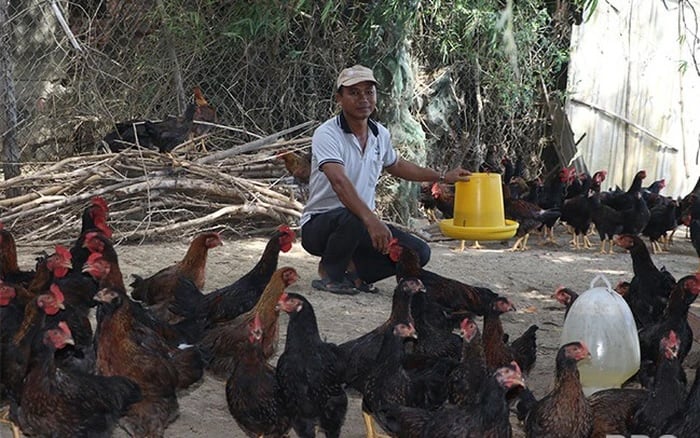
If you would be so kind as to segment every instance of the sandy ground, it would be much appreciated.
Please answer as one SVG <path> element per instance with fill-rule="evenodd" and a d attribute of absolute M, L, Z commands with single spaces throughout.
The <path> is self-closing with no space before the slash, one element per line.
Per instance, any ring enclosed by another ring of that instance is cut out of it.
<path fill-rule="evenodd" d="M 531 236 L 528 252 L 507 252 L 507 246 L 499 242 L 480 242 L 486 247 L 480 250 L 468 249 L 461 253 L 452 251 L 456 241 L 431 242 L 433 255 L 426 268 L 471 284 L 488 287 L 512 300 L 518 311 L 502 316 L 505 332 L 516 338 L 531 324 L 539 325 L 537 362 L 527 381 L 538 398 L 547 393 L 553 380 L 554 356 L 558 347 L 564 314 L 562 308 L 549 296 L 558 285 L 564 285 L 580 292 L 587 290 L 591 281 L 597 274 L 603 273 L 612 284 L 632 278 L 631 256 L 617 248 L 614 255 L 599 255 L 597 249 L 574 251 L 569 248 L 564 230 L 561 226 L 558 231 L 558 246 L 539 246 L 537 236 Z M 305 294 L 314 306 L 322 335 L 329 341 L 338 343 L 360 336 L 385 321 L 388 316 L 395 281 L 389 278 L 377 284 L 382 293 L 376 295 L 338 296 L 314 290 L 309 286 L 316 274 L 317 259 L 304 251 L 298 243 L 291 251 L 280 256 L 279 266 L 293 266 L 298 272 L 301 280 L 288 290 Z M 166 431 L 165 436 L 175 438 L 206 437 L 245 437 L 228 411 L 224 391 L 225 383 L 207 375 L 200 384 L 180 394 L 180 416 Z M 229 284 L 249 270 L 258 261 L 267 239 L 230 240 L 209 253 L 205 292 Z M 150 275 L 163 267 L 179 260 L 185 253 L 189 242 L 173 239 L 172 243 L 117 247 L 123 272 L 129 284 L 131 273 Z M 665 266 L 677 279 L 693 272 L 698 266 L 698 258 L 689 241 L 684 238 L 684 228 L 676 232 L 675 242 L 669 253 L 652 256 L 657 266 Z M 350 401 L 342 437 L 357 438 L 366 436 L 361 417 L 361 401 L 358 394 L 349 394 Z M 278 351 L 284 348 L 287 317 L 283 314 L 280 321 L 282 334 Z M 686 366 L 698 362 L 697 343 L 686 361 Z M 512 415 L 514 436 L 523 436 L 522 427 Z M 33 255 L 24 253 L 20 266 L 30 266 Z M 0 431 L 0 437 L 10 436 L 4 426 Z M 117 431 L 114 436 L 127 436 L 121 431 Z M 598 244 L 598 237 L 592 237 L 593 244 Z"/>

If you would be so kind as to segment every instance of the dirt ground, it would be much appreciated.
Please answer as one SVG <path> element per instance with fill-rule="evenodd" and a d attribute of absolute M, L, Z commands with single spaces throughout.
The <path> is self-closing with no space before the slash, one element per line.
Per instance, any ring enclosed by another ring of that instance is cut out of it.
<path fill-rule="evenodd" d="M 598 274 L 603 273 L 612 284 L 632 278 L 632 265 L 630 256 L 617 247 L 614 255 L 599 255 L 597 249 L 573 251 L 568 247 L 568 237 L 561 226 L 557 229 L 558 246 L 539 246 L 537 236 L 531 236 L 528 252 L 507 252 L 508 246 L 498 242 L 480 242 L 485 248 L 480 250 L 468 249 L 461 253 L 453 251 L 456 241 L 431 242 L 432 257 L 426 268 L 471 284 L 488 287 L 512 300 L 518 311 L 502 316 L 505 331 L 515 338 L 532 324 L 537 324 L 538 357 L 535 367 L 526 382 L 538 398 L 547 393 L 553 380 L 554 356 L 558 347 L 564 314 L 562 308 L 549 296 L 558 285 L 564 285 L 580 292 L 588 290 L 591 280 Z M 311 289 L 310 284 L 316 276 L 317 258 L 306 253 L 297 242 L 289 253 L 281 254 L 279 266 L 293 266 L 298 272 L 301 280 L 288 290 L 306 295 L 316 310 L 322 338 L 338 343 L 360 336 L 385 321 L 389 313 L 395 279 L 388 279 L 376 284 L 382 291 L 376 295 L 338 296 Z M 225 383 L 207 375 L 201 383 L 180 395 L 180 417 L 166 430 L 166 438 L 212 437 L 245 437 L 228 411 L 224 391 Z M 205 292 L 229 284 L 249 270 L 258 261 L 267 239 L 256 239 L 225 241 L 223 246 L 209 252 Z M 139 246 L 117 246 L 121 267 L 128 285 L 131 273 L 150 275 L 165 266 L 179 260 L 186 252 L 188 241 L 175 241 L 165 244 L 146 244 Z M 658 267 L 665 266 L 677 279 L 695 271 L 698 266 L 698 258 L 688 239 L 684 239 L 685 229 L 679 229 L 669 253 L 651 256 Z M 350 400 L 342 437 L 357 438 L 366 436 L 361 416 L 361 401 L 358 394 L 348 394 Z M 284 348 L 287 317 L 283 314 L 280 321 L 282 335 L 277 353 Z M 698 344 L 694 344 L 694 352 L 686 359 L 686 366 L 698 362 Z M 515 417 L 511 416 L 515 437 L 523 436 L 522 427 Z M 29 266 L 33 256 L 25 252 L 20 266 Z M 0 429 L 0 436 L 7 436 L 7 429 Z M 591 237 L 593 244 L 598 245 L 598 237 Z M 121 431 L 117 431 L 114 436 L 127 436 Z"/>

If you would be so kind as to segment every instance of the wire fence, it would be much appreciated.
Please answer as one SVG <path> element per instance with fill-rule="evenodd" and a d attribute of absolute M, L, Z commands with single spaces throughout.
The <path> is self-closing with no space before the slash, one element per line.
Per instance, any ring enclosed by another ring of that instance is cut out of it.
<path fill-rule="evenodd" d="M 0 129 L 5 140 L 11 135 L 18 144 L 21 162 L 50 161 L 60 157 L 97 151 L 101 144 L 100 140 L 117 122 L 133 119 L 157 120 L 183 113 L 194 86 L 199 86 L 208 100 L 216 109 L 219 122 L 234 129 L 215 132 L 208 141 L 216 146 L 249 141 L 256 135 L 263 135 L 311 119 L 327 117 L 333 107 L 331 85 L 337 66 L 344 66 L 340 57 L 337 65 L 291 64 L 285 61 L 291 54 L 272 54 L 254 45 L 241 55 L 231 38 L 221 31 L 223 23 L 233 21 L 234 8 L 223 8 L 224 3 L 201 1 L 198 7 L 210 9 L 199 13 L 211 21 L 187 28 L 183 25 L 175 26 L 173 22 L 184 11 L 166 10 L 175 2 L 111 0 L 100 2 L 34 1 L 21 3 L 23 8 L 10 7 L 0 30 L 10 49 L 5 51 L 2 75 L 13 79 L 6 81 L 3 91 L 15 99 L 0 99 Z"/>

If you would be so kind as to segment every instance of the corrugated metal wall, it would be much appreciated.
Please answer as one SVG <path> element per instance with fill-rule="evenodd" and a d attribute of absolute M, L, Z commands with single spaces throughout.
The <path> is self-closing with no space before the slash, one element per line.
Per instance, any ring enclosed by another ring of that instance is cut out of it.
<path fill-rule="evenodd" d="M 692 60 L 693 42 L 697 45 L 696 55 L 700 58 L 700 44 L 696 20 L 687 4 L 681 9 L 677 1 L 625 0 L 599 1 L 593 16 L 580 26 L 574 26 L 566 108 L 576 138 L 586 135 L 579 145 L 579 152 L 591 173 L 604 168 L 609 172 L 604 188 L 618 185 L 626 189 L 639 169 L 646 169 L 645 185 L 665 177 L 667 185 L 662 194 L 674 196 L 684 195 L 692 189 L 700 175 L 698 156 L 700 149 L 700 77 Z M 690 0 L 691 4 L 700 12 L 700 0 Z"/>

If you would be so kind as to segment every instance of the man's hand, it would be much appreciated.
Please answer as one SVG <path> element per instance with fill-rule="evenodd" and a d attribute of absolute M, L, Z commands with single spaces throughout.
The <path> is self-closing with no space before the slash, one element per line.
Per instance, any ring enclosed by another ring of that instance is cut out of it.
<path fill-rule="evenodd" d="M 382 254 L 387 254 L 389 249 L 389 242 L 392 238 L 392 234 L 387 225 L 380 220 L 376 216 L 372 215 L 372 217 L 365 222 L 366 226 L 374 248 Z"/>
<path fill-rule="evenodd" d="M 445 173 L 444 178 L 444 182 L 449 183 L 454 183 L 458 181 L 469 181 L 469 177 L 471 174 L 471 172 L 462 168 L 463 167 L 458 167 Z"/>

